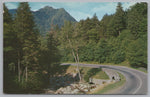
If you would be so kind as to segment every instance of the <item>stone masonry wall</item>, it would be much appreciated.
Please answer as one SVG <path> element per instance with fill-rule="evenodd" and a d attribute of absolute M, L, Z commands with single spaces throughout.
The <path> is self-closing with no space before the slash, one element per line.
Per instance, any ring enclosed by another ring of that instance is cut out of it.
<path fill-rule="evenodd" d="M 118 73 L 115 71 L 111 69 L 103 68 L 101 69 L 108 75 L 109 79 L 107 80 L 101 79 L 89 78 L 89 82 L 91 82 L 95 84 L 99 84 L 100 85 L 106 83 L 110 83 L 112 81 L 116 81 L 114 82 L 119 81 L 120 81 L 120 77 Z"/>

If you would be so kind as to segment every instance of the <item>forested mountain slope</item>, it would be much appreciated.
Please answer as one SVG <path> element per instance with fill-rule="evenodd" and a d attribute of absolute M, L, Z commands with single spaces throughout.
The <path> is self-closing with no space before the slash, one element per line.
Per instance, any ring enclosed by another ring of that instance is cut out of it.
<path fill-rule="evenodd" d="M 36 11 L 32 11 L 34 18 L 35 24 L 36 22 L 37 27 L 39 30 L 41 34 L 45 34 L 48 30 L 49 31 L 51 26 L 54 25 L 58 25 L 60 27 L 65 24 L 64 23 L 65 19 L 67 21 L 77 22 L 76 21 L 64 8 L 56 9 L 53 8 L 49 6 L 45 6 L 45 7 L 40 9 Z M 16 11 L 16 9 L 10 9 L 9 11 L 13 16 L 14 18 Z"/>

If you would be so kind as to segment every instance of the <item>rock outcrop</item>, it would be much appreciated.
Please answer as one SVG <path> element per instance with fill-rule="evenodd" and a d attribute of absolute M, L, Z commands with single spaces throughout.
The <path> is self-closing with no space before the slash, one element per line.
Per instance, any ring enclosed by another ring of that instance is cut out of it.
<path fill-rule="evenodd" d="M 115 71 L 111 69 L 102 68 L 102 69 L 109 77 L 109 79 L 108 80 L 100 79 L 91 78 L 89 79 L 89 83 L 79 83 L 79 75 L 76 73 L 77 74 L 73 73 L 69 73 L 64 75 L 60 75 L 53 77 L 50 78 L 50 90 L 46 90 L 48 91 L 45 93 L 50 94 L 86 94 L 87 92 L 95 90 L 98 86 L 103 84 L 113 82 L 111 81 L 117 82 L 115 81 L 120 81 L 120 77 L 118 73 Z"/>

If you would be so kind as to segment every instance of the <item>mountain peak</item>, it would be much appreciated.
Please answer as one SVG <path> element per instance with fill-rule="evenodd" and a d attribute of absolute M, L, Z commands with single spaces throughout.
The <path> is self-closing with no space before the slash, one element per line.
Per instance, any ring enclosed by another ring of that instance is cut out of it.
<path fill-rule="evenodd" d="M 48 10 L 56 10 L 52 7 L 50 6 L 46 6 L 42 8 L 37 11 Z"/>
<path fill-rule="evenodd" d="M 44 35 L 45 34 L 50 30 L 51 24 L 56 25 L 58 25 L 60 27 L 64 25 L 64 21 L 67 21 L 76 22 L 76 20 L 63 8 L 54 9 L 54 8 L 50 6 L 46 6 L 36 11 L 32 11 L 32 12 L 34 16 L 34 20 L 36 24 L 38 29 L 39 29 L 40 33 Z M 12 14 L 15 14 L 16 12 L 16 10 L 10 10 L 8 11 Z"/>
<path fill-rule="evenodd" d="M 52 9 L 54 8 L 50 6 L 46 6 L 42 9 Z"/>
<path fill-rule="evenodd" d="M 64 11 L 66 10 L 63 8 L 58 9 Z"/>

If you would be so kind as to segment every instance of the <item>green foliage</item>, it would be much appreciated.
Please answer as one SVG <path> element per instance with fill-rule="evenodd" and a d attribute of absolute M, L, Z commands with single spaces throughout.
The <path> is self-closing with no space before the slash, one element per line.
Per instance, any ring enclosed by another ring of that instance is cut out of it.
<path fill-rule="evenodd" d="M 100 71 L 95 74 L 97 75 L 92 76 L 92 78 L 99 79 L 109 79 L 108 75 L 103 71 Z"/>
<path fill-rule="evenodd" d="M 14 89 L 15 84 L 14 86 L 13 83 L 14 85 L 13 79 L 17 70 L 16 69 L 16 61 L 17 63 L 16 59 L 17 55 L 16 54 L 16 33 L 12 32 L 14 31 L 13 28 L 13 21 L 11 16 L 8 11 L 7 7 L 6 7 L 4 3 L 4 12 L 3 16 L 4 14 L 3 29 L 3 37 L 4 35 L 3 39 L 4 43 L 3 41 L 4 46 L 3 44 L 4 48 L 3 46 L 3 56 L 4 60 L 3 63 L 4 61 L 3 68 L 3 72 L 4 70 L 3 75 L 4 75 L 3 80 L 4 84 L 3 82 L 4 93 L 8 93 L 9 92 L 13 89 Z"/>
<path fill-rule="evenodd" d="M 84 75 L 84 80 L 87 82 L 89 82 L 89 78 L 93 76 L 97 73 L 101 71 L 101 68 L 93 68 L 89 70 L 88 70 L 85 76 Z"/>
<path fill-rule="evenodd" d="M 109 22 L 108 33 L 114 36 L 118 36 L 121 32 L 124 28 L 125 30 L 126 25 L 125 27 L 125 12 L 123 10 L 121 3 L 119 2 L 117 6 L 116 12 L 113 17 L 110 23 Z"/>
<path fill-rule="evenodd" d="M 43 91 L 41 89 L 44 85 L 43 81 L 41 80 L 43 80 L 43 76 L 42 76 L 36 72 L 29 72 L 28 81 L 29 82 L 24 83 L 20 83 L 20 88 L 21 86 L 23 90 L 28 93 L 39 93 L 37 92 L 41 93 Z"/>
<path fill-rule="evenodd" d="M 119 87 L 125 84 L 126 80 L 124 76 L 120 73 L 118 73 L 121 79 L 121 81 L 114 83 L 108 85 L 102 89 L 98 91 L 97 91 L 94 93 L 92 94 L 103 94 L 107 93 L 107 92 Z"/>
<path fill-rule="evenodd" d="M 14 59 L 12 55 L 14 54 L 14 57 L 16 55 L 15 52 L 17 52 L 13 49 L 17 48 L 14 46 L 16 46 L 15 42 L 16 42 L 15 38 L 16 40 L 16 33 L 13 32 L 13 28 L 12 23 L 13 25 L 13 20 L 11 19 L 11 15 L 10 15 L 6 6 L 5 5 L 4 3 L 4 20 L 3 24 L 4 28 L 3 35 L 4 33 L 4 64 L 6 65 L 12 62 Z M 7 57 L 11 60 L 7 60 L 6 58 Z M 14 43 L 10 43 L 13 41 L 14 41 Z"/>
<path fill-rule="evenodd" d="M 146 6 L 148 6 L 144 3 L 138 3 L 136 4 L 128 10 L 124 12 L 122 8 L 120 3 L 119 2 L 116 11 L 117 12 L 113 15 L 108 15 L 106 14 L 100 22 L 101 23 L 97 22 L 96 15 L 94 15 L 92 19 L 87 18 L 86 20 L 81 20 L 77 25 L 75 29 L 79 29 L 78 32 L 81 35 L 78 37 L 83 37 L 84 43 L 79 49 L 80 61 L 83 62 L 85 61 L 90 62 L 92 61 L 102 63 L 106 62 L 118 64 L 124 61 L 128 60 L 131 65 L 134 66 L 132 65 L 138 66 L 136 65 L 140 64 L 139 66 L 147 67 L 146 66 L 146 61 L 147 55 L 146 57 L 147 49 L 146 47 L 147 43 L 147 17 Z M 143 44 L 138 43 L 134 44 L 133 48 L 131 46 L 130 48 L 132 41 L 136 41 L 135 34 L 132 32 L 135 30 L 130 28 L 129 24 L 133 26 L 130 27 L 138 28 L 139 37 L 137 37 L 143 41 Z M 139 59 L 138 57 L 132 56 L 132 54 L 137 53 L 136 49 L 140 50 L 140 47 L 143 47 L 144 47 L 140 53 L 143 58 Z M 137 21 L 141 22 L 137 23 L 134 17 L 134 11 L 137 10 L 140 15 L 138 16 Z M 134 22 L 138 24 L 138 26 L 134 25 L 132 25 L 132 22 Z M 134 57 L 134 59 L 139 61 L 132 61 L 131 57 Z M 67 57 L 70 57 L 67 53 L 63 54 Z M 134 49 L 137 45 L 141 46 L 138 48 Z M 130 54 L 128 53 L 132 51 L 134 51 L 134 53 Z M 72 33 L 75 31 L 70 29 Z M 134 20 L 135 21 L 131 21 L 131 19 Z M 128 29 L 126 28 L 128 25 Z M 70 38 L 73 38 L 70 36 L 69 34 Z M 141 65 L 142 63 L 143 61 L 143 65 Z M 137 9 L 142 8 L 139 10 Z M 139 20 L 142 19 L 142 21 Z M 141 16 L 144 15 L 143 17 Z M 117 37 L 112 37 L 115 36 Z"/>
<path fill-rule="evenodd" d="M 128 10 L 124 12 L 122 8 L 120 3 L 118 3 L 117 9 L 115 14 L 113 15 L 108 15 L 106 14 L 100 22 L 100 25 L 97 21 L 96 16 L 95 14 L 92 19 L 87 18 L 86 20 L 81 20 L 77 25 L 75 29 L 79 29 L 78 32 L 81 35 L 78 37 L 83 37 L 84 43 L 85 44 L 81 46 L 79 50 L 80 60 L 82 62 L 86 61 L 89 62 L 93 61 L 96 62 L 102 63 L 106 62 L 118 64 L 124 61 L 131 61 L 129 62 L 133 67 L 133 63 L 136 67 L 137 65 L 138 64 L 142 64 L 143 61 L 143 65 L 138 65 L 141 66 L 146 67 L 146 61 L 148 60 L 144 60 L 148 57 L 146 56 L 147 50 L 146 46 L 147 44 L 147 22 L 146 24 L 147 19 L 146 4 L 144 3 L 138 3 L 136 4 Z M 135 34 L 133 33 L 134 29 L 131 29 L 129 25 L 131 22 L 135 22 L 136 23 L 136 20 L 132 21 L 130 21 L 128 20 L 133 19 L 131 15 L 135 16 L 137 15 L 134 15 L 134 10 L 138 10 L 139 13 L 144 15 L 144 17 L 140 16 L 137 20 L 141 22 L 136 24 L 139 26 L 133 25 L 131 26 L 136 27 L 138 27 L 139 31 L 138 30 L 139 36 L 140 37 L 136 37 L 143 41 L 143 44 L 137 43 L 135 44 L 141 46 L 139 48 L 135 48 L 139 51 L 142 46 L 144 47 L 141 52 L 141 57 L 144 57 L 140 59 L 137 57 L 133 56 L 135 59 L 140 61 L 136 61 L 137 63 L 135 63 L 134 59 L 132 62 L 131 56 L 135 53 L 130 54 L 130 59 L 129 57 L 129 53 L 127 52 L 131 52 L 131 50 L 136 52 L 138 51 L 134 50 L 135 45 L 134 44 L 133 48 L 130 47 L 132 42 L 135 41 L 136 41 Z M 64 54 L 68 57 L 70 57 L 67 53 Z M 143 21 L 140 21 L 140 19 L 143 19 Z M 74 31 L 75 30 L 72 30 L 72 34 Z M 128 30 L 126 27 L 128 26 Z M 137 9 L 142 8 L 139 10 Z M 95 20 L 95 22 L 92 21 Z M 66 58 L 65 62 L 67 60 Z M 115 36 L 117 37 L 112 37 Z"/>
<path fill-rule="evenodd" d="M 17 11 L 17 12 L 14 23 L 15 27 L 15 31 L 17 32 L 17 38 L 18 40 L 17 45 L 18 53 L 21 55 L 17 57 L 20 59 L 21 59 L 21 63 L 22 63 L 24 67 L 29 67 L 29 70 L 33 70 L 37 69 L 32 67 L 38 65 L 38 51 L 39 53 L 38 47 L 39 49 L 38 33 L 36 29 L 35 28 L 35 24 L 33 20 L 33 16 L 31 10 L 30 12 L 30 8 L 27 2 L 24 2 L 20 3 L 18 8 Z"/>
<path fill-rule="evenodd" d="M 42 43 L 41 42 L 40 53 L 39 62 L 41 70 L 44 71 L 46 71 L 50 77 L 50 75 L 53 75 L 58 71 L 54 71 L 57 69 L 53 69 L 59 66 L 54 64 L 59 63 L 61 56 L 59 53 L 59 51 L 57 47 L 58 45 L 57 38 L 54 36 L 55 32 L 54 30 L 51 30 L 51 32 L 49 32 L 45 38 L 42 38 L 40 39 Z"/>
<path fill-rule="evenodd" d="M 84 46 L 82 46 L 79 50 L 80 57 L 79 55 L 80 59 L 81 62 L 88 61 L 94 61 L 94 54 L 95 48 L 94 48 L 96 44 L 97 43 L 92 43 L 92 42 Z"/>
<path fill-rule="evenodd" d="M 131 42 L 129 45 L 127 56 L 127 58 L 129 62 L 131 65 L 131 66 L 136 67 L 146 67 L 147 69 L 147 42 L 146 42 L 141 39 L 137 39 L 137 40 Z"/>
<path fill-rule="evenodd" d="M 92 29 L 87 32 L 89 36 L 89 40 L 92 41 L 97 42 L 98 38 L 99 39 L 98 35 L 98 31 L 96 29 Z"/>
<path fill-rule="evenodd" d="M 116 53 L 115 51 L 114 57 L 113 55 L 112 59 L 116 65 L 117 64 L 123 62 L 125 59 L 125 53 L 123 51 L 119 50 L 118 49 Z"/>
<path fill-rule="evenodd" d="M 109 52 L 109 50 L 107 46 L 107 41 L 103 39 L 101 39 L 97 45 L 94 53 L 96 54 L 94 54 L 95 58 L 94 58 L 96 62 L 103 63 L 105 62 Z"/>
<path fill-rule="evenodd" d="M 127 24 L 128 30 L 129 28 L 132 34 L 133 34 L 135 39 L 136 39 L 143 36 L 143 35 L 147 35 L 147 3 L 143 3 L 145 2 L 141 3 L 138 3 L 132 6 L 130 10 L 128 12 L 128 20 Z"/>
<path fill-rule="evenodd" d="M 100 22 L 100 31 L 104 37 L 104 38 L 109 37 L 109 35 L 112 33 L 108 33 L 113 29 L 110 30 L 111 26 L 109 25 L 112 24 L 111 22 L 113 15 L 109 15 L 105 14 Z"/>
<path fill-rule="evenodd" d="M 9 13 L 8 8 L 4 5 L 6 4 L 3 4 L 4 12 L 4 19 L 3 17 L 4 23 L 8 23 L 12 22 L 11 14 Z"/>
<path fill-rule="evenodd" d="M 27 2 L 21 2 L 19 5 L 14 21 L 10 22 L 10 19 L 8 23 L 6 22 L 3 24 L 7 26 L 5 27 L 4 28 L 4 48 L 6 47 L 6 49 L 4 49 L 4 54 L 5 61 L 6 60 L 10 60 L 6 63 L 6 67 L 4 66 L 5 67 L 4 72 L 12 72 L 11 82 L 10 83 L 11 85 L 9 86 L 13 86 L 12 84 L 14 84 L 17 86 L 16 91 L 18 93 L 22 92 L 22 90 L 26 90 L 27 92 L 28 93 L 32 91 L 33 89 L 40 88 L 42 81 L 38 80 L 36 75 L 32 73 L 37 72 L 38 74 L 39 65 L 38 61 L 39 49 L 38 32 L 35 28 L 35 24 L 34 24 L 32 12 L 31 13 L 30 8 Z M 10 78 L 11 73 L 9 76 L 4 76 L 6 77 L 4 81 L 5 85 L 4 88 L 7 87 L 7 82 L 9 82 L 7 78 Z M 9 89 L 6 88 L 6 93 L 10 93 L 9 92 Z M 12 90 L 13 88 L 11 87 L 10 89 L 11 92 Z M 6 18 L 7 22 L 9 18 Z M 6 14 L 7 16 L 9 15 L 7 14 Z M 7 53 L 5 53 L 5 52 L 9 52 Z M 16 82 L 13 81 L 16 80 Z M 7 66 L 8 64 L 8 68 Z M 30 87 L 29 85 L 30 83 Z"/>

